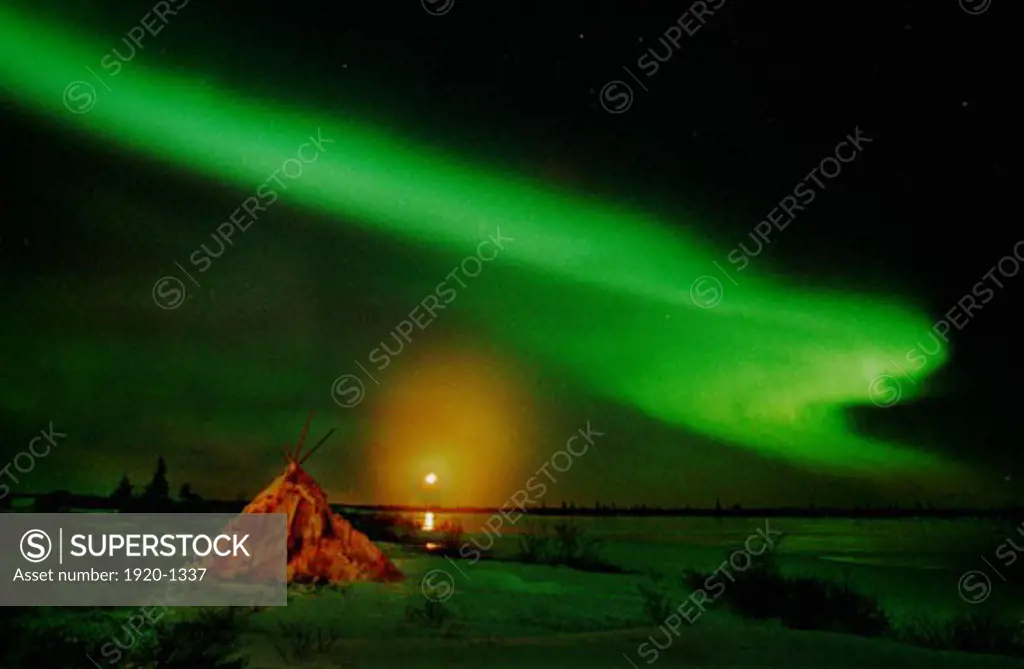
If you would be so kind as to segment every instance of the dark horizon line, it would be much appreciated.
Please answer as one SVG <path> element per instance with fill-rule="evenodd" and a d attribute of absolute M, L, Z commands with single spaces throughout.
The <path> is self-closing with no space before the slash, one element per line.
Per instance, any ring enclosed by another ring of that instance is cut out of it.
<path fill-rule="evenodd" d="M 1011 515 L 1024 517 L 1024 506 L 982 507 L 903 507 L 896 506 L 860 507 L 798 507 L 794 506 L 745 508 L 741 506 L 728 508 L 700 507 L 657 507 L 642 505 L 623 507 L 530 507 L 526 509 L 495 507 L 449 507 L 425 505 L 371 505 L 331 504 L 332 507 L 362 511 L 424 512 L 458 514 L 515 514 L 558 516 L 629 516 L 720 517 L 724 516 L 739 517 L 771 516 L 782 517 L 808 517 L 896 516 L 909 517 L 987 516 Z"/>
<path fill-rule="evenodd" d="M 990 516 L 1024 516 L 1024 507 L 1018 503 L 1012 505 L 979 507 L 943 507 L 921 504 L 905 507 L 898 504 L 844 507 L 834 506 L 798 506 L 744 507 L 740 505 L 709 507 L 662 507 L 643 504 L 622 506 L 576 507 L 570 503 L 554 506 L 532 506 L 526 509 L 501 507 L 454 506 L 450 507 L 428 504 L 360 504 L 328 503 L 333 508 L 357 511 L 458 513 L 473 514 L 523 513 L 529 515 L 570 516 L 642 516 L 749 517 L 756 516 L 799 517 L 813 516 L 820 517 L 888 516 L 911 517 Z M 90 503 L 89 508 L 117 508 L 110 496 L 74 493 L 63 489 L 44 493 L 10 493 L 10 499 L 38 499 L 64 493 L 72 499 Z M 201 498 L 192 504 L 198 506 L 230 507 L 247 505 L 251 500 Z M 170 500 L 174 506 L 188 506 L 189 502 Z"/>

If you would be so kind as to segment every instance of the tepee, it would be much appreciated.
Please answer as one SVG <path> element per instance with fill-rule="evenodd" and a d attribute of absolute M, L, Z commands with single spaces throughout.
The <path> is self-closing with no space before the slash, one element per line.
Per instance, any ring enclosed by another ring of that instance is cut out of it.
<path fill-rule="evenodd" d="M 313 414 L 310 412 L 295 449 L 285 448 L 286 469 L 259 493 L 244 509 L 242 513 L 283 513 L 287 515 L 287 582 L 309 583 L 368 581 L 399 581 L 405 578 L 389 559 L 363 534 L 355 530 L 350 523 L 331 510 L 325 493 L 316 481 L 301 466 L 329 436 L 331 432 L 303 456 L 302 451 Z"/>

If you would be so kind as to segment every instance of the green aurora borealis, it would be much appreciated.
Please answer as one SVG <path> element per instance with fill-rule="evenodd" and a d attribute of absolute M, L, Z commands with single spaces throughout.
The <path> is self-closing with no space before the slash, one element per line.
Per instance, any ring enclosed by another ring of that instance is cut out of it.
<path fill-rule="evenodd" d="M 722 250 L 638 211 L 502 172 L 498 167 L 472 163 L 437 150 L 414 146 L 371 125 L 279 100 L 257 100 L 241 90 L 212 90 L 187 74 L 160 71 L 132 61 L 116 79 L 115 91 L 100 90 L 98 103 L 88 114 L 70 114 L 61 101 L 62 91 L 107 49 L 58 27 L 30 20 L 10 7 L 0 8 L 0 83 L 39 114 L 128 151 L 245 190 L 263 181 L 317 131 L 334 143 L 288 187 L 287 201 L 342 226 L 358 225 L 370 234 L 462 258 L 496 230 L 514 240 L 496 263 L 503 271 L 485 270 L 453 307 L 474 324 L 478 336 L 529 360 L 537 360 L 594 394 L 666 424 L 719 441 L 722 449 L 743 448 L 772 459 L 823 472 L 895 476 L 953 471 L 956 465 L 913 445 L 887 442 L 856 433 L 846 412 L 852 406 L 870 406 L 869 385 L 879 374 L 903 374 L 895 364 L 926 335 L 932 323 L 927 315 L 887 296 L 842 294 L 744 274 L 738 287 L 725 282 L 724 300 L 711 310 L 696 307 L 690 297 L 690 285 L 724 259 Z M 366 358 L 362 349 L 338 353 L 339 367 L 307 380 L 328 395 L 331 383 L 350 358 Z M 945 350 L 914 373 L 919 380 L 933 373 L 949 357 Z M 495 503 L 509 493 L 467 502 Z"/>

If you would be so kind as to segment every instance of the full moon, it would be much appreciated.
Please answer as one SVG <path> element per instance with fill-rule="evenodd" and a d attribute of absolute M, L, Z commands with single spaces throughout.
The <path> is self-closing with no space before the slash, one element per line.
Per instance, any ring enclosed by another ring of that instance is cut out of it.
<path fill-rule="evenodd" d="M 425 476 L 424 480 L 426 484 L 431 485 L 435 484 L 437 481 L 437 477 L 435 473 L 431 472 Z"/>

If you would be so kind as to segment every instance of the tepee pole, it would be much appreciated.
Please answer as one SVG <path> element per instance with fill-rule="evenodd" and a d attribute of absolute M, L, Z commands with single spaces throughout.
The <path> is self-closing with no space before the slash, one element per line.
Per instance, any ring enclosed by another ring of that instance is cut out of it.
<path fill-rule="evenodd" d="M 300 465 L 306 461 L 333 433 L 335 430 L 335 428 L 331 428 L 325 436 L 311 449 L 305 454 L 299 462 Z"/>
<path fill-rule="evenodd" d="M 304 445 L 308 432 L 308 431 L 314 412 L 310 411 L 307 417 L 307 420 L 302 430 L 296 447 L 293 452 L 294 458 L 298 463 L 301 451 Z"/>

